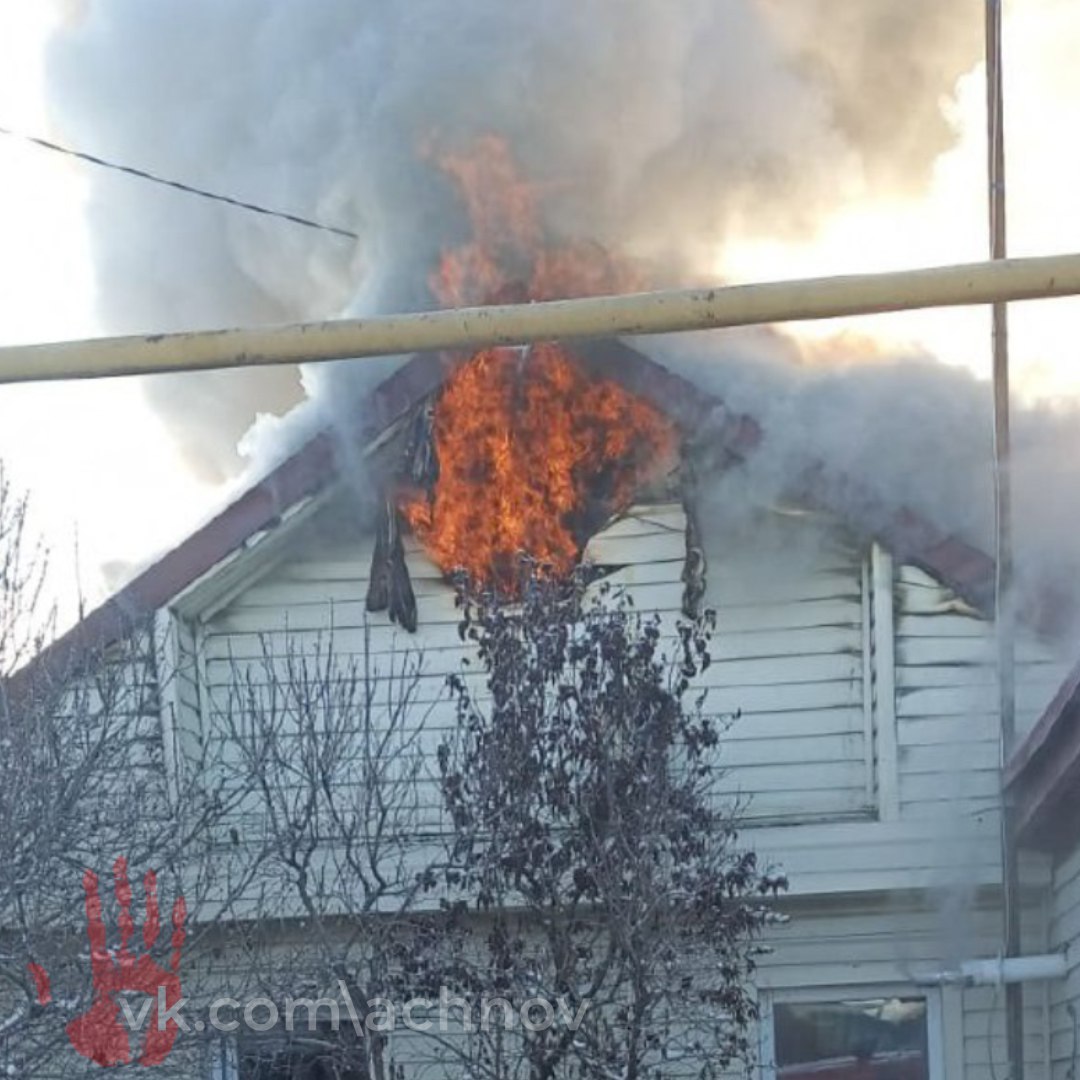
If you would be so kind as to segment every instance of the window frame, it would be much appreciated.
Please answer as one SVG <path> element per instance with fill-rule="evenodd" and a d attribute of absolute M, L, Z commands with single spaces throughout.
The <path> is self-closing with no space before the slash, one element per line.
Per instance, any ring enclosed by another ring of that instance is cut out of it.
<path fill-rule="evenodd" d="M 265 1032 L 224 1034 L 209 1043 L 207 1066 L 205 1073 L 211 1080 L 242 1080 L 242 1068 L 245 1040 L 257 1045 L 260 1036 L 270 1036 L 266 1041 L 269 1045 L 278 1029 L 274 1028 Z M 339 1025 L 337 1031 L 345 1031 L 345 1025 Z"/>
<path fill-rule="evenodd" d="M 918 986 L 914 984 L 870 982 L 822 986 L 797 987 L 760 990 L 759 1005 L 758 1075 L 761 1080 L 778 1080 L 778 1071 L 775 1062 L 775 1031 L 774 1006 L 778 1004 L 821 1004 L 881 997 L 922 998 L 928 1003 L 926 1013 L 929 1080 L 946 1080 L 945 1067 L 945 1046 L 942 997 L 939 988 Z"/>

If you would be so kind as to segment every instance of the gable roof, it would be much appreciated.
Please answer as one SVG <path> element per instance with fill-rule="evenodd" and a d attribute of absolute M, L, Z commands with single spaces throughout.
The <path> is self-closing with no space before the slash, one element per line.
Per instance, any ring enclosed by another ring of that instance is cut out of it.
<path fill-rule="evenodd" d="M 335 433 L 324 430 L 55 641 L 32 664 L 64 672 L 86 651 L 105 648 L 128 632 L 135 623 L 162 608 L 258 534 L 274 527 L 292 506 L 328 488 L 342 473 L 358 447 L 380 443 L 421 399 L 436 390 L 463 357 L 419 353 L 375 389 L 362 429 L 349 446 Z M 822 466 L 806 471 L 792 493 L 811 508 L 835 512 L 856 535 L 876 539 L 900 560 L 921 567 L 976 607 L 987 611 L 993 595 L 994 559 L 909 508 L 895 509 L 850 477 L 829 475 Z M 676 422 L 689 440 L 706 445 L 716 466 L 742 461 L 752 453 L 764 435 L 755 418 L 729 409 L 723 402 L 619 340 L 607 340 L 574 346 L 575 357 L 595 376 L 615 379 L 630 391 L 651 401 Z M 861 518 L 855 522 L 842 508 L 858 504 Z"/>

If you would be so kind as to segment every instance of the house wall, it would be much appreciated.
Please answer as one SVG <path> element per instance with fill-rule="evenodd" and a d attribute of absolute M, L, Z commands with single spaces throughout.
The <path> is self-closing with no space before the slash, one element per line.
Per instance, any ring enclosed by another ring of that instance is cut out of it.
<path fill-rule="evenodd" d="M 163 820 L 168 820 L 167 783 L 169 772 L 163 753 L 161 657 L 150 625 L 132 626 L 124 638 L 110 646 L 104 654 L 69 672 L 53 672 L 54 686 L 62 688 L 52 716 L 59 730 L 52 739 L 52 771 L 75 778 L 74 804 L 57 811 L 55 834 L 69 839 L 72 847 L 63 854 L 70 865 L 103 858 L 109 861 L 141 849 L 161 850 L 156 840 Z M 116 846 L 122 836 L 131 849 Z M 117 806 L 125 807 L 120 817 Z"/>
<path fill-rule="evenodd" d="M 743 800 L 744 819 L 759 824 L 866 819 L 873 814 L 875 802 L 866 662 L 867 636 L 861 552 L 835 533 L 802 519 L 776 516 L 733 531 L 703 527 L 708 566 L 705 605 L 717 611 L 716 632 L 711 644 L 712 664 L 698 682 L 708 689 L 707 710 L 734 717 L 725 733 L 722 760 L 727 769 L 725 791 Z M 685 553 L 685 518 L 681 506 L 644 507 L 608 528 L 588 545 L 585 557 L 599 564 L 624 565 L 607 579 L 626 588 L 640 611 L 659 610 L 673 621 L 680 611 Z"/>
<path fill-rule="evenodd" d="M 943 1075 L 948 1080 L 996 1080 L 1008 1073 L 1005 1039 L 1004 995 L 992 987 L 918 987 L 915 982 L 971 956 L 992 956 L 999 950 L 1001 917 L 991 892 L 950 897 L 880 894 L 793 906 L 789 923 L 772 933 L 773 954 L 765 958 L 759 982 L 766 1002 L 811 996 L 821 999 L 840 1000 L 875 996 L 876 992 L 928 997 L 939 1022 Z M 1043 1003 L 1037 995 L 1025 996 L 1025 1061 L 1030 1079 L 1046 1078 L 1046 1048 Z M 1033 949 L 1044 931 L 1038 912 L 1030 912 L 1025 920 L 1024 937 Z"/>
<path fill-rule="evenodd" d="M 756 983 L 762 1016 L 759 1026 L 760 1053 L 748 1074 L 760 1080 L 775 1080 L 770 1033 L 773 1004 L 786 1001 L 847 1001 L 896 996 L 927 998 L 930 1014 L 931 1051 L 937 1071 L 931 1080 L 999 1080 L 1008 1074 L 1003 994 L 990 987 L 917 987 L 912 978 L 948 968 L 960 943 L 973 954 L 990 955 L 996 950 L 1001 918 L 994 904 L 973 901 L 963 912 L 962 925 L 955 925 L 940 909 L 909 896 L 875 895 L 837 900 L 829 905 L 794 903 L 787 905 L 788 923 L 770 931 L 765 941 L 772 951 L 762 957 Z M 405 1033 L 396 1038 L 393 1053 L 408 1077 L 437 1078 L 447 1075 L 445 1053 L 440 1066 L 438 1049 L 418 1035 Z M 1047 1080 L 1045 1017 L 1040 998 L 1025 1000 L 1025 1067 L 1029 1080 Z M 1041 929 L 1034 918 L 1024 930 L 1035 938 Z M 686 1062 L 685 1076 L 699 1075 L 694 1062 Z M 732 1069 L 730 1076 L 746 1076 L 744 1069 Z"/>
<path fill-rule="evenodd" d="M 893 564 L 885 553 L 860 551 L 829 523 L 779 515 L 760 527 L 706 532 L 709 562 L 707 603 L 719 613 L 709 674 L 709 708 L 734 718 L 723 742 L 730 791 L 746 803 L 745 841 L 789 873 L 794 904 L 809 904 L 776 936 L 777 952 L 763 967 L 761 984 L 766 993 L 910 985 L 914 972 L 1000 951 L 1000 916 L 992 891 L 1000 880 L 997 775 L 997 709 L 993 626 L 918 568 Z M 179 695 L 202 710 L 203 720 L 242 705 L 235 693 L 238 672 L 280 671 L 290 655 L 323 656 L 329 643 L 343 660 L 366 661 L 385 687 L 390 669 L 419 647 L 424 669 L 413 685 L 415 715 L 424 714 L 422 746 L 430 756 L 454 719 L 443 693 L 445 675 L 459 670 L 466 653 L 458 635 L 454 596 L 422 552 L 411 546 L 407 556 L 422 623 L 415 637 L 364 611 L 371 547 L 369 538 L 302 536 L 287 555 L 263 566 L 227 599 L 189 622 L 195 679 Z M 588 555 L 631 593 L 638 607 L 674 619 L 681 603 L 685 524 L 679 507 L 645 507 L 593 539 Z M 939 990 L 948 1076 L 993 1077 L 1004 1074 L 1003 996 L 990 988 Z M 1026 730 L 1056 689 L 1068 665 L 1034 637 L 1022 635 L 1018 645 L 1019 727 Z M 1043 1076 L 1048 1048 L 1041 991 L 1027 992 L 1027 1054 L 1032 1076 Z M 437 789 L 432 777 L 408 809 L 410 828 L 431 835 L 442 829 Z M 1055 1053 L 1062 1054 L 1064 1002 L 1053 1011 Z M 229 754 L 225 730 L 211 722 L 206 732 Z M 1028 928 L 1033 951 L 1045 948 L 1044 927 Z"/>
<path fill-rule="evenodd" d="M 992 626 L 921 571 L 857 549 L 831 523 L 800 515 L 773 515 L 731 528 L 708 525 L 704 530 L 709 562 L 706 601 L 718 614 L 712 665 L 704 677 L 708 709 L 733 718 L 722 742 L 727 790 L 741 800 L 748 841 L 788 869 L 796 892 L 820 893 L 915 887 L 952 888 L 998 881 L 997 719 Z M 410 545 L 408 562 L 419 609 L 420 631 L 412 636 L 364 609 L 371 550 L 371 538 L 354 534 L 332 539 L 314 533 L 192 625 L 201 688 L 183 688 L 184 695 L 201 694 L 205 718 L 245 709 L 235 692 L 240 670 L 260 685 L 287 666 L 289 654 L 332 650 L 344 663 L 364 660 L 388 687 L 390 669 L 422 650 L 423 671 L 412 688 L 414 712 L 424 717 L 423 744 L 430 755 L 453 723 L 453 704 L 446 698 L 445 679 L 465 658 L 452 591 L 422 551 Z M 685 520 L 680 506 L 644 506 L 592 539 L 586 557 L 610 570 L 607 580 L 626 588 L 639 608 L 674 620 L 681 605 Z M 1045 647 L 1029 639 L 1019 643 L 1021 724 L 1029 724 L 1055 688 L 1063 667 Z M 419 832 L 437 833 L 443 828 L 436 780 L 431 774 L 418 787 L 409 825 Z M 229 740 L 218 722 L 218 735 L 227 754 Z"/>
<path fill-rule="evenodd" d="M 901 769 L 900 798 L 905 817 L 945 817 L 952 820 L 997 813 L 999 781 L 999 715 L 996 674 L 996 647 L 993 623 L 976 615 L 953 592 L 916 567 L 901 566 L 896 573 L 896 697 Z M 1054 648 L 1021 627 L 1016 640 L 1017 731 L 1020 736 L 1029 731 L 1072 667 L 1067 657 L 1057 655 Z"/>
<path fill-rule="evenodd" d="M 926 997 L 929 1006 L 931 1049 L 936 1070 L 931 1080 L 995 1080 L 1007 1074 L 1003 993 L 993 987 L 919 986 L 916 980 L 947 969 L 962 955 L 990 955 L 996 949 L 1001 917 L 989 893 L 970 896 L 962 907 L 948 909 L 915 894 L 868 894 L 829 901 L 789 900 L 782 906 L 787 922 L 768 931 L 765 942 L 771 950 L 761 958 L 756 984 L 762 1015 L 758 1042 L 762 1048 L 749 1074 L 762 1080 L 774 1080 L 769 1033 L 774 1003 L 789 1001 L 846 1001 L 883 997 Z M 192 980 L 185 988 L 197 1008 L 221 992 L 243 1000 L 264 994 L 266 986 L 289 986 L 283 974 L 296 967 L 308 930 L 282 928 L 277 938 L 259 947 L 220 944 L 186 966 Z M 406 1029 L 400 1018 L 389 1048 L 395 1063 L 410 1080 L 434 1080 L 461 1075 L 460 1067 L 445 1047 L 429 1037 Z M 1025 999 L 1025 1064 L 1030 1080 L 1047 1080 L 1047 1046 L 1042 998 L 1036 993 Z M 178 1045 L 189 1061 L 197 1058 L 200 1045 L 220 1062 L 230 1055 L 212 1054 L 215 1039 L 188 1036 Z M 1029 940 L 1036 943 L 1045 928 L 1034 913 L 1023 927 Z M 340 999 L 331 975 L 324 994 Z M 686 1061 L 685 1075 L 699 1075 L 694 1062 Z M 432 1015 L 420 1008 L 413 1015 L 418 1021 Z M 226 1069 L 221 1080 L 234 1080 L 234 1074 Z M 269 974 L 270 983 L 251 981 Z M 730 1075 L 746 1075 L 740 1068 Z"/>
<path fill-rule="evenodd" d="M 896 703 L 900 813 L 905 822 L 933 824 L 936 836 L 931 842 L 943 852 L 943 873 L 957 881 L 980 879 L 1000 881 L 999 710 L 994 624 L 971 610 L 957 595 L 918 568 L 900 565 L 894 574 Z M 1016 668 L 1017 728 L 1021 736 L 1033 726 L 1071 668 L 1069 660 L 1021 625 L 1015 643 Z M 1021 864 L 1025 881 L 1034 886 L 1045 881 L 1046 862 L 1033 858 Z"/>
<path fill-rule="evenodd" d="M 1073 1080 L 1080 1072 L 1080 842 L 1070 850 L 1059 855 L 1054 868 L 1050 918 L 1050 945 L 1053 950 L 1067 950 L 1068 974 L 1066 979 L 1053 985 L 1051 1006 L 1051 1042 L 1054 1064 L 1054 1080 Z"/>
<path fill-rule="evenodd" d="M 826 550 L 810 549 L 798 557 L 783 552 L 780 535 L 772 559 L 764 562 L 759 548 L 711 553 L 707 602 L 720 611 L 711 667 L 701 682 L 709 689 L 708 708 L 720 715 L 742 714 L 729 725 L 724 748 L 727 790 L 744 801 L 746 816 L 754 822 L 867 819 L 873 814 L 873 782 L 864 670 L 864 617 L 859 553 L 836 545 Z M 270 681 L 266 657 L 281 671 L 288 652 L 331 648 L 346 663 L 366 657 L 383 680 L 406 653 L 422 653 L 423 674 L 416 687 L 415 705 L 426 711 L 425 726 L 431 748 L 453 721 L 453 704 L 446 698 L 445 676 L 460 671 L 467 652 L 458 635 L 459 614 L 452 592 L 424 554 L 413 546 L 408 559 L 421 626 L 415 637 L 364 610 L 371 551 L 370 538 L 323 545 L 285 563 L 247 589 L 198 628 L 207 702 L 219 715 L 238 706 L 234 691 L 239 667 L 256 673 L 256 681 Z M 679 507 L 658 507 L 627 518 L 593 540 L 587 556 L 613 570 L 606 580 L 627 590 L 640 611 L 658 611 L 673 621 L 681 606 L 685 520 Z M 441 825 L 434 780 L 427 785 L 431 829 Z"/>
<path fill-rule="evenodd" d="M 1000 915 L 990 887 L 998 882 L 997 716 L 992 626 L 923 572 L 857 549 L 832 525 L 781 515 L 754 527 L 708 532 L 708 602 L 719 614 L 709 674 L 709 708 L 734 717 L 723 743 L 729 792 L 746 800 L 744 841 L 787 870 L 792 883 L 790 924 L 776 930 L 758 982 L 766 1000 L 789 993 L 851 994 L 911 985 L 915 974 L 1000 950 Z M 423 653 L 423 671 L 410 683 L 412 716 L 424 716 L 420 741 L 391 743 L 385 756 L 397 767 L 419 751 L 429 757 L 454 720 L 443 682 L 465 659 L 453 596 L 434 566 L 413 546 L 408 557 L 422 625 L 415 637 L 364 611 L 371 547 L 367 537 L 302 534 L 210 606 L 159 618 L 157 646 L 169 657 L 166 665 L 133 667 L 133 676 L 153 675 L 155 692 L 139 707 L 140 745 L 151 749 L 145 764 L 161 773 L 155 738 L 176 767 L 200 754 L 225 772 L 236 754 L 224 716 L 240 722 L 269 689 L 265 675 L 300 661 L 316 668 L 331 644 L 337 659 L 366 665 L 384 690 L 418 647 Z M 678 507 L 645 507 L 593 539 L 588 555 L 631 593 L 638 607 L 674 619 L 681 603 L 685 523 Z M 990 988 L 939 990 L 946 1075 L 993 1079 L 1004 1074 L 1003 996 Z M 1080 959 L 1076 956 L 1068 983 L 1053 992 L 1048 1043 L 1040 990 L 1026 994 L 1026 1053 L 1032 1077 L 1040 1077 L 1051 1049 L 1057 1078 L 1070 1075 L 1074 1027 L 1068 1004 L 1080 1004 Z M 1056 689 L 1066 666 L 1046 647 L 1026 637 L 1018 644 L 1020 727 L 1027 727 Z M 1058 949 L 1080 938 L 1080 852 L 1073 851 L 1054 869 L 1049 945 Z M 429 845 L 442 827 L 436 782 L 430 774 L 421 776 L 398 821 Z M 261 823 L 242 804 L 213 834 L 223 851 L 259 846 Z M 242 884 L 258 905 L 228 914 L 264 912 L 267 889 L 288 887 L 280 873 Z M 1028 926 L 1032 952 L 1046 947 L 1044 927 Z M 326 843 L 317 872 L 333 871 L 334 847 Z M 402 861 L 421 849 L 391 848 L 385 857 Z M 192 918 L 215 919 L 210 907 Z"/>

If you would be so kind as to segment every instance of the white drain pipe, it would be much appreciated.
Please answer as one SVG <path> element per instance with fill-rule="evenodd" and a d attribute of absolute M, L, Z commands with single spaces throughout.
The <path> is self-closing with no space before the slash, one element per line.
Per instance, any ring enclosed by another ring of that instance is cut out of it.
<path fill-rule="evenodd" d="M 916 976 L 914 981 L 919 985 L 962 985 L 966 986 L 1015 984 L 1036 981 L 1044 981 L 1064 978 L 1067 973 L 1067 959 L 1064 953 L 1045 954 L 1019 957 L 1002 957 L 964 961 L 957 968 Z"/>

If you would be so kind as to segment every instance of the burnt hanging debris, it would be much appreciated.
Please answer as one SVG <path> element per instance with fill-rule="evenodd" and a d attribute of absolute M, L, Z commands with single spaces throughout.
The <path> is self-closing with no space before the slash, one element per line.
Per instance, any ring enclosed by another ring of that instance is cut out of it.
<path fill-rule="evenodd" d="M 439 478 L 439 466 L 434 437 L 435 401 L 428 397 L 417 409 L 413 417 L 403 460 L 403 472 L 412 486 L 430 496 Z"/>
<path fill-rule="evenodd" d="M 415 632 L 418 624 L 417 606 L 404 553 L 402 531 L 405 524 L 397 503 L 403 488 L 430 494 L 438 476 L 438 463 L 434 439 L 434 401 L 428 397 L 415 409 L 410 424 L 405 448 L 397 468 L 386 481 L 376 526 L 376 536 L 366 601 L 368 612 L 387 611 L 391 620 L 410 632 Z"/>
<path fill-rule="evenodd" d="M 405 559 L 401 533 L 401 518 L 392 496 L 382 500 L 376 528 L 376 535 L 366 605 L 368 612 L 387 611 L 391 620 L 410 632 L 415 632 L 418 624 L 417 605 Z"/>
<path fill-rule="evenodd" d="M 694 456 L 685 445 L 682 449 L 682 460 L 680 474 L 681 498 L 685 516 L 685 558 L 681 579 L 684 585 L 682 601 L 682 612 L 687 618 L 695 619 L 701 616 L 706 588 L 707 561 L 704 548 L 697 507 L 698 486 L 696 466 Z"/>

